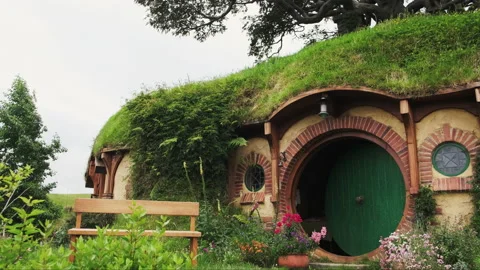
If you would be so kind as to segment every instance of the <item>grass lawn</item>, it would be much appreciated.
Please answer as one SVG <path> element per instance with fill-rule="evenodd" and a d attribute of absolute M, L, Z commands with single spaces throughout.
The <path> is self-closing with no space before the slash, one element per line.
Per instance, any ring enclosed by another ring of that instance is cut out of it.
<path fill-rule="evenodd" d="M 75 199 L 80 198 L 90 198 L 90 194 L 48 194 L 48 197 L 55 203 L 62 206 L 63 207 L 73 207 L 73 206 Z"/>

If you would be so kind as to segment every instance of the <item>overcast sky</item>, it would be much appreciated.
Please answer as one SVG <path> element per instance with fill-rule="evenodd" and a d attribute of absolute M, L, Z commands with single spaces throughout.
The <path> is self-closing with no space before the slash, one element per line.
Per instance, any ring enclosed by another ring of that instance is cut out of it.
<path fill-rule="evenodd" d="M 19 75 L 27 81 L 30 89 L 35 91 L 39 113 L 49 130 L 45 137 L 49 140 L 54 133 L 59 134 L 62 144 L 69 150 L 51 164 L 57 174 L 46 181 L 57 181 L 57 187 L 52 193 L 91 193 L 92 189 L 84 188 L 84 174 L 94 138 L 108 118 L 113 114 L 136 92 L 145 86 L 150 87 L 160 84 L 174 85 L 191 80 L 203 80 L 231 73 L 252 65 L 255 59 L 247 57 L 248 39 L 241 29 L 241 20 L 229 20 L 229 30 L 225 33 L 201 43 L 189 37 L 180 38 L 158 32 L 146 24 L 144 8 L 135 4 L 133 0 L 25 0 L 21 1 L 0 0 L 0 93 L 0 99 L 4 99 L 3 93 L 10 88 L 15 76 Z M 283 54 L 293 53 L 302 47 L 302 42 L 296 40 L 285 43 Z"/>

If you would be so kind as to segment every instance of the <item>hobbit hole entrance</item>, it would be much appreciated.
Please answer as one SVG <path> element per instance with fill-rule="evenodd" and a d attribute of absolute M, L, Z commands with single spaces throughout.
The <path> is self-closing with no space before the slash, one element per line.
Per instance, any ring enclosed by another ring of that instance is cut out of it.
<path fill-rule="evenodd" d="M 384 149 L 376 144 L 366 140 L 352 137 L 332 141 L 317 148 L 304 163 L 298 182 L 293 201 L 297 211 L 303 218 L 302 226 L 308 235 L 314 230 L 319 231 L 322 226 L 326 226 L 328 231 L 327 237 L 321 243 L 321 248 L 333 254 L 345 256 L 356 256 L 366 254 L 378 248 L 380 236 L 386 237 L 396 230 L 402 218 L 405 205 L 405 186 L 402 174 L 394 158 Z"/>

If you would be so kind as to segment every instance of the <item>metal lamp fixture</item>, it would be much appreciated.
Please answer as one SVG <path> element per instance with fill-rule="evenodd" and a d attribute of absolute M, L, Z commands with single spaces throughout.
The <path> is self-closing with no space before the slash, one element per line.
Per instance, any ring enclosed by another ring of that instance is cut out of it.
<path fill-rule="evenodd" d="M 320 101 L 320 112 L 318 114 L 320 117 L 325 118 L 329 116 L 327 109 L 327 94 L 323 94 Z"/>

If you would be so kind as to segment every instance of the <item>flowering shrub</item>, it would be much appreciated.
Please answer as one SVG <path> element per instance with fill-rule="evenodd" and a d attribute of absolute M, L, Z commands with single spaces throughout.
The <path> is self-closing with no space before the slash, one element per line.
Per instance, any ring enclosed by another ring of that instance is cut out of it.
<path fill-rule="evenodd" d="M 254 240 L 249 243 L 239 245 L 243 257 L 245 261 L 264 267 L 269 267 L 272 263 L 270 254 L 271 250 L 267 244 Z"/>
<path fill-rule="evenodd" d="M 301 230 L 300 223 L 303 221 L 299 214 L 287 213 L 283 216 L 282 220 L 277 223 L 274 231 L 275 237 L 274 236 L 275 253 L 280 256 L 291 254 L 304 254 L 317 247 L 320 242 L 326 235 L 327 231 L 323 226 L 320 232 L 313 232 L 311 237 L 309 237 Z"/>
<path fill-rule="evenodd" d="M 384 254 L 384 255 L 380 262 L 381 269 L 450 269 L 451 266 L 444 263 L 443 257 L 440 253 L 440 249 L 432 243 L 430 234 L 426 233 L 422 234 L 413 232 L 402 234 L 394 232 L 388 237 L 380 240 L 380 248 Z"/>

